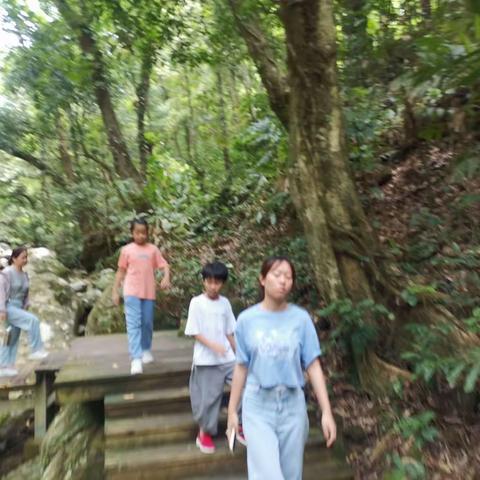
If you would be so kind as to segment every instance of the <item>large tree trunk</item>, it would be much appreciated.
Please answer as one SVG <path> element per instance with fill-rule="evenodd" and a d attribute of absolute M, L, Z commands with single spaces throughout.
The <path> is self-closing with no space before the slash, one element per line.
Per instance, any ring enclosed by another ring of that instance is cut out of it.
<path fill-rule="evenodd" d="M 102 54 L 95 40 L 93 33 L 81 14 L 76 13 L 65 0 L 55 0 L 59 10 L 66 22 L 78 37 L 80 47 L 85 57 L 91 65 L 91 77 L 97 103 L 100 110 L 107 135 L 109 146 L 113 159 L 116 172 L 121 178 L 130 178 L 140 184 L 142 180 L 141 176 L 132 162 L 114 108 L 108 85 L 106 70 Z"/>
<path fill-rule="evenodd" d="M 336 42 L 332 6 L 329 0 L 302 2 L 281 2 L 280 14 L 285 27 L 287 45 L 290 99 L 289 106 L 289 130 L 290 152 L 293 162 L 293 199 L 302 218 L 317 283 L 324 299 L 329 303 L 345 296 L 358 300 L 373 297 L 366 262 L 374 263 L 375 237 L 367 221 L 359 200 L 349 169 L 336 67 Z"/>

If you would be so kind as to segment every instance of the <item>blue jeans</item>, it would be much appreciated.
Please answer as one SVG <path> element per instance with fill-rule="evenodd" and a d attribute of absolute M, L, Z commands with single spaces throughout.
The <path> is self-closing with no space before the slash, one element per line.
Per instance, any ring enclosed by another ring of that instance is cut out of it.
<path fill-rule="evenodd" d="M 16 357 L 21 330 L 25 330 L 28 334 L 30 347 L 33 353 L 43 348 L 43 344 L 40 332 L 40 323 L 38 318 L 33 314 L 23 309 L 21 302 L 9 301 L 6 308 L 7 318 L 7 324 L 12 327 L 12 334 L 11 343 L 8 347 L 0 346 L 0 366 L 14 365 Z"/>
<path fill-rule="evenodd" d="M 247 452 L 248 480 L 302 480 L 304 446 L 307 439 L 309 426 L 304 393 L 303 389 L 280 386 L 269 389 L 264 389 L 259 386 L 247 383 L 243 397 L 242 409 L 243 430 L 248 444 Z"/>
<path fill-rule="evenodd" d="M 124 301 L 125 312 L 127 331 L 129 352 L 131 359 L 138 359 L 142 357 L 143 351 L 151 350 L 153 330 L 154 304 L 154 300 L 143 299 L 133 296 L 125 296 Z"/>

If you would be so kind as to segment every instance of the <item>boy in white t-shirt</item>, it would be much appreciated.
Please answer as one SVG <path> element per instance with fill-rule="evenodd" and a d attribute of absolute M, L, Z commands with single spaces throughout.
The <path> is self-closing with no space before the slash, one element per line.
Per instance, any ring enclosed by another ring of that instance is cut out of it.
<path fill-rule="evenodd" d="M 222 262 L 213 262 L 205 265 L 201 271 L 203 282 L 204 292 L 191 300 L 189 308 L 185 334 L 195 338 L 192 368 L 189 385 L 192 410 L 194 419 L 199 425 L 199 432 L 196 438 L 196 445 L 204 453 L 215 453 L 215 447 L 211 436 L 217 433 L 218 418 L 225 384 L 230 384 L 235 364 L 235 342 L 234 338 L 235 322 L 235 317 L 228 299 L 219 294 L 228 277 L 228 269 Z M 240 432 L 236 439 L 245 445 L 245 440 Z"/>

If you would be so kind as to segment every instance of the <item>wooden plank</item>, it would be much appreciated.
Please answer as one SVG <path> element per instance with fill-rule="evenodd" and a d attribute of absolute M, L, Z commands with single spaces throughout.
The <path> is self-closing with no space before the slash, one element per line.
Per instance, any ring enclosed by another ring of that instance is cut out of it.
<path fill-rule="evenodd" d="M 69 351 L 54 351 L 49 353 L 48 357 L 32 365 L 36 372 L 55 372 L 61 369 L 66 362 L 69 356 Z"/>
<path fill-rule="evenodd" d="M 56 379 L 56 384 L 59 385 L 81 381 L 103 380 L 125 376 L 130 374 L 130 364 L 126 334 L 116 334 L 77 338 L 72 343 L 68 358 Z M 168 369 L 178 369 L 174 364 L 181 363 L 183 369 L 185 364 L 191 363 L 193 343 L 185 338 L 179 338 L 175 332 L 155 332 L 153 340 L 152 353 L 155 359 L 155 363 L 147 365 L 144 369 L 146 373 L 159 374 L 164 373 Z"/>
<path fill-rule="evenodd" d="M 28 362 L 18 368 L 19 374 L 13 377 L 0 377 L 0 392 L 5 392 L 17 390 L 25 390 L 34 389 L 36 382 L 36 372 L 57 372 L 64 364 L 68 357 L 68 352 L 50 352 L 49 356 L 43 360 Z"/>
<path fill-rule="evenodd" d="M 126 334 L 108 334 L 92 336 L 78 337 L 72 342 L 69 352 L 69 360 L 97 357 L 102 357 L 106 354 L 116 356 L 128 355 L 128 340 Z M 179 337 L 176 331 L 162 331 L 153 333 L 152 352 L 173 351 L 180 350 L 191 351 L 193 347 L 193 341 L 185 337 Z"/>
<path fill-rule="evenodd" d="M 62 368 L 57 376 L 56 385 L 60 386 L 65 384 L 101 381 L 130 376 L 130 361 L 127 354 L 121 357 L 106 354 L 100 358 L 87 358 L 82 361 L 77 361 L 68 363 Z M 170 354 L 163 353 L 155 356 L 155 362 L 144 366 L 144 374 L 149 375 L 161 375 L 165 373 L 186 369 L 190 370 L 192 361 L 190 355 L 183 355 L 173 352 Z"/>
<path fill-rule="evenodd" d="M 0 377 L 0 391 L 9 392 L 9 391 L 30 389 L 34 388 L 36 379 L 35 378 L 34 364 L 26 364 L 18 367 L 18 375 L 11 377 Z"/>
<path fill-rule="evenodd" d="M 155 359 L 155 363 L 144 366 L 144 373 L 134 378 L 130 374 L 130 364 L 126 334 L 119 334 L 79 337 L 74 340 L 68 352 L 52 352 L 44 361 L 25 363 L 16 377 L 0 378 L 0 392 L 5 394 L 13 390 L 36 389 L 36 374 L 58 372 L 54 387 L 57 391 L 59 403 L 102 399 L 106 394 L 117 393 L 127 390 L 135 391 L 169 385 L 173 387 L 185 385 L 185 378 L 191 367 L 193 344 L 191 339 L 178 336 L 176 331 L 154 332 L 152 353 Z"/>
<path fill-rule="evenodd" d="M 36 441 L 39 442 L 43 439 L 46 433 L 48 425 L 47 424 L 47 416 L 49 388 L 48 373 L 37 373 L 37 380 L 35 390 L 34 415 L 34 436 Z"/>

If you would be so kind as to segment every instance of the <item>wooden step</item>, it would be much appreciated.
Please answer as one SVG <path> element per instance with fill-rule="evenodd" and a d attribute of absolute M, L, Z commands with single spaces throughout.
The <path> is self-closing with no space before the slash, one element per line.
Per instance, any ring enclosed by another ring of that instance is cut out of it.
<path fill-rule="evenodd" d="M 154 390 L 131 392 L 108 395 L 104 398 L 105 417 L 110 418 L 140 416 L 158 413 L 179 412 L 190 411 L 190 404 L 189 387 L 186 385 L 181 387 L 171 388 L 166 388 Z"/>

